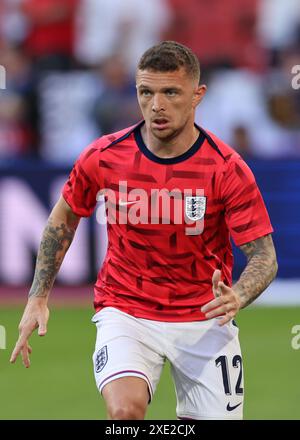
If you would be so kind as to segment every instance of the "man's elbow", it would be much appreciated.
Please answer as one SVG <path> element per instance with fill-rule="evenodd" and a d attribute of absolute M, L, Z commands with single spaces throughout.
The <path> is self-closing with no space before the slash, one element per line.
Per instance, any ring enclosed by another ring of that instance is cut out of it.
<path fill-rule="evenodd" d="M 80 217 L 73 212 L 71 208 L 67 203 L 62 196 L 60 198 L 55 205 L 50 215 L 53 219 L 60 220 L 64 222 L 69 228 L 74 230 L 75 231 L 80 221 L 81 217 Z"/>

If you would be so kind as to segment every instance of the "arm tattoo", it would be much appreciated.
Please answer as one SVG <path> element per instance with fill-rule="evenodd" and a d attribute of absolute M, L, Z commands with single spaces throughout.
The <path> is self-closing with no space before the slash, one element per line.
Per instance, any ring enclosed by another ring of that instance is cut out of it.
<path fill-rule="evenodd" d="M 38 254 L 33 282 L 29 293 L 29 297 L 35 296 L 36 297 L 46 297 L 53 285 L 57 273 L 65 255 L 72 242 L 76 229 L 72 229 L 62 222 L 53 221 L 50 216 L 43 234 Z"/>
<path fill-rule="evenodd" d="M 241 307 L 244 308 L 253 302 L 268 286 L 276 276 L 278 266 L 277 264 L 276 255 L 271 235 L 267 235 L 248 243 L 244 244 L 240 248 L 247 257 L 248 263 L 241 275 L 240 278 L 233 288 L 240 296 L 241 300 Z"/>

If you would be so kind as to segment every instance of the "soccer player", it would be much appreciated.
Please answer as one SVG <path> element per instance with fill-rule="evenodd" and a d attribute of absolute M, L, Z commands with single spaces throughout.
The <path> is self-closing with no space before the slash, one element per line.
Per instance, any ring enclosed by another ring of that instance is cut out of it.
<path fill-rule="evenodd" d="M 108 419 L 143 419 L 156 388 L 166 358 L 170 361 L 177 399 L 177 417 L 195 419 L 241 419 L 243 407 L 243 367 L 237 327 L 233 319 L 240 310 L 253 302 L 273 280 L 277 271 L 276 256 L 271 236 L 272 228 L 263 200 L 251 171 L 238 154 L 213 134 L 196 125 L 194 121 L 195 110 L 205 94 L 206 86 L 201 84 L 199 63 L 195 55 L 186 47 L 175 42 L 163 42 L 147 50 L 139 62 L 136 75 L 137 98 L 143 115 L 141 122 L 120 132 L 100 137 L 83 151 L 74 166 L 60 198 L 51 213 L 40 244 L 34 278 L 20 326 L 20 335 L 11 357 L 13 363 L 21 352 L 24 365 L 29 368 L 31 348 L 27 341 L 36 327 L 39 335 L 44 336 L 49 315 L 47 301 L 57 273 L 72 240 L 81 217 L 88 217 L 93 213 L 100 193 L 105 197 L 107 215 L 108 245 L 106 257 L 95 285 L 95 314 L 93 318 L 98 330 L 93 360 L 96 383 L 105 400 Z M 233 286 L 231 276 L 233 261 L 230 236 L 247 257 L 247 264 L 238 281 Z"/>

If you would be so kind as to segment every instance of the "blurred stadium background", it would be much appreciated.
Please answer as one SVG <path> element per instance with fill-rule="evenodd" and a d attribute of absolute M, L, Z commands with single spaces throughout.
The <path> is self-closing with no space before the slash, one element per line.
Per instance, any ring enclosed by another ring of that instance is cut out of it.
<path fill-rule="evenodd" d="M 246 394 L 245 419 L 300 419 L 300 349 L 292 349 L 293 327 L 300 324 L 300 82 L 292 88 L 292 68 L 300 64 L 300 0 L 242 0 L 205 0 L 0 0 L 0 64 L 6 69 L 6 89 L 0 84 L 0 324 L 6 331 L 6 343 L 0 341 L 0 419 L 93 419 L 105 417 L 103 404 L 94 385 L 91 358 L 96 330 L 91 322 L 93 293 L 92 284 L 105 253 L 106 239 L 104 227 L 97 224 L 96 217 L 82 221 L 76 238 L 66 258 L 51 297 L 51 314 L 48 335 L 43 339 L 33 336 L 32 368 L 26 370 L 19 364 L 11 366 L 8 361 L 17 336 L 17 328 L 32 277 L 36 252 L 47 216 L 79 152 L 96 137 L 128 126 L 140 118 L 135 95 L 134 73 L 137 60 L 143 51 L 156 42 L 166 39 L 174 39 L 191 47 L 199 57 L 208 93 L 197 114 L 197 123 L 213 131 L 239 151 L 254 172 L 264 197 L 275 230 L 274 239 L 278 254 L 279 268 L 278 278 L 255 304 L 238 315 L 243 350 Z M 148 415 L 152 419 L 175 419 L 175 395 L 167 367 Z M 235 248 L 235 278 L 246 262 Z"/>

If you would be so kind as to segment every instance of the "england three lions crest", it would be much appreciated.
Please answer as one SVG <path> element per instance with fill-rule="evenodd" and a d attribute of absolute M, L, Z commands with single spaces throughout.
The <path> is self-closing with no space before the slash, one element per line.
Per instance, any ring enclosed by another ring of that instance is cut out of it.
<path fill-rule="evenodd" d="M 186 196 L 185 199 L 185 213 L 188 219 L 192 221 L 196 221 L 201 220 L 204 216 L 206 209 L 206 197 L 204 196 Z"/>
<path fill-rule="evenodd" d="M 97 353 L 95 359 L 95 369 L 96 373 L 98 373 L 102 371 L 106 364 L 108 359 L 107 347 L 105 344 Z"/>

